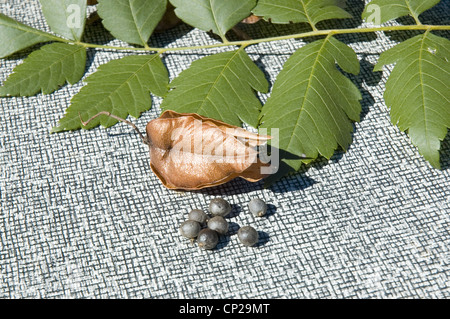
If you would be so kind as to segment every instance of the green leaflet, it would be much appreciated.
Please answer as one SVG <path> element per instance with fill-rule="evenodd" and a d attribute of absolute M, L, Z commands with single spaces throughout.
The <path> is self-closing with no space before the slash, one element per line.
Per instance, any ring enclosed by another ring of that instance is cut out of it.
<path fill-rule="evenodd" d="M 123 41 L 134 44 L 145 45 L 149 39 L 153 31 L 161 19 L 165 12 L 167 4 L 167 0 L 99 0 L 98 9 L 98 14 L 103 20 L 103 25 L 117 38 Z"/>
<path fill-rule="evenodd" d="M 359 73 L 359 63 L 355 53 L 350 47 L 332 37 L 318 40 L 299 49 L 286 61 L 282 70 L 275 81 L 272 92 L 262 110 L 262 128 L 279 128 L 279 147 L 282 154 L 282 165 L 287 165 L 293 170 L 298 170 L 302 162 L 302 158 L 294 158 L 305 156 L 311 161 L 321 155 L 329 159 L 339 145 L 345 150 L 351 142 L 353 129 L 351 121 L 358 121 L 361 110 L 361 106 L 359 102 L 361 95 L 357 87 L 336 68 L 336 61 L 344 71 L 354 74 Z"/>
<path fill-rule="evenodd" d="M 365 8 L 362 14 L 362 18 L 368 22 L 372 22 L 375 24 L 381 24 L 393 19 L 408 15 L 410 15 L 417 21 L 420 14 L 436 5 L 441 0 L 372 0 Z"/>
<path fill-rule="evenodd" d="M 401 43 L 389 50 L 382 53 L 374 70 L 379 72 L 385 64 L 397 63 L 387 81 L 384 96 L 387 105 L 391 108 L 390 113 L 392 123 L 398 125 L 399 129 L 408 132 L 413 144 L 418 147 L 420 153 L 436 168 L 440 168 L 439 155 L 440 143 L 445 137 L 450 126 L 450 40 L 427 33 L 416 36 Z"/>
<path fill-rule="evenodd" d="M 10 75 L 0 88 L 0 96 L 30 96 L 42 91 L 43 94 L 49 94 L 56 90 L 67 81 L 71 84 L 78 82 L 84 74 L 86 59 L 86 49 L 81 46 L 62 43 L 53 43 L 44 46 L 40 49 L 31 53 L 25 60 L 14 69 L 14 73 Z"/>
<path fill-rule="evenodd" d="M 255 127 L 257 126 L 261 103 L 255 95 L 253 89 L 263 92 L 267 92 L 268 84 L 263 72 L 254 64 L 242 48 L 235 51 L 221 53 L 205 57 L 194 62 L 176 78 L 170 84 L 171 89 L 161 105 L 164 110 L 168 109 L 183 113 L 194 113 L 220 120 L 233 125 L 240 126 L 243 121 Z"/>
<path fill-rule="evenodd" d="M 171 4 L 176 7 L 175 11 L 176 15 L 186 23 L 199 29 L 206 31 L 211 31 L 224 39 L 226 32 L 239 22 L 250 15 L 252 10 L 256 4 L 256 0 L 194 0 L 190 1 L 180 0 L 170 0 Z"/>
<path fill-rule="evenodd" d="M 16 52 L 38 43 L 51 41 L 56 38 L 52 35 L 30 27 L 0 13 L 0 58 L 6 57 Z"/>
<path fill-rule="evenodd" d="M 274 23 L 304 22 L 309 23 L 313 28 L 318 22 L 329 19 L 334 19 L 351 18 L 352 16 L 347 12 L 336 5 L 337 1 L 333 0 L 259 0 L 257 6 L 253 9 L 253 13 L 258 16 L 262 16 L 265 20 L 269 20 Z"/>
<path fill-rule="evenodd" d="M 42 11 L 47 22 L 52 31 L 68 39 L 79 41 L 81 40 L 84 29 L 86 17 L 86 0 L 39 0 L 42 7 Z"/>
<path fill-rule="evenodd" d="M 84 121 L 101 111 L 107 111 L 121 118 L 126 118 L 129 114 L 137 118 L 141 112 L 145 111 L 151 108 L 152 100 L 151 102 L 150 92 L 161 97 L 167 92 L 168 77 L 168 73 L 166 69 L 158 55 L 136 55 L 134 56 L 128 56 L 121 59 L 111 61 L 100 66 L 97 71 L 91 75 L 86 79 L 87 85 L 82 88 L 79 93 L 74 96 L 71 101 L 71 105 L 67 108 L 65 116 L 59 122 L 59 126 L 52 129 L 52 132 L 58 132 L 68 130 L 73 130 L 81 128 L 79 113 Z M 90 129 L 100 124 L 107 128 L 118 122 L 110 117 L 103 116 L 94 120 L 85 128 Z"/>

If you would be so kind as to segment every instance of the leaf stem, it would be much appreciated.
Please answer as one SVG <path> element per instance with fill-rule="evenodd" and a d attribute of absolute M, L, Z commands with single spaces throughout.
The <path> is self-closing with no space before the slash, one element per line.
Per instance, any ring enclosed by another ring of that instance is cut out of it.
<path fill-rule="evenodd" d="M 318 36 L 328 36 L 340 34 L 365 33 L 370 33 L 382 31 L 411 31 L 416 30 L 429 32 L 435 30 L 450 30 L 450 25 L 425 25 L 420 24 L 416 25 L 411 25 L 389 26 L 379 27 L 361 28 L 315 30 L 301 33 L 282 36 L 236 41 L 229 41 L 206 45 L 162 48 L 152 47 L 123 47 L 102 45 L 80 42 L 73 42 L 73 41 L 55 37 L 55 40 L 61 42 L 72 43 L 86 47 L 102 49 L 132 51 L 148 51 L 161 53 L 168 52 L 180 51 L 197 50 L 215 48 L 227 46 L 247 46 L 264 42 L 270 42 L 283 40 L 304 38 Z"/>
<path fill-rule="evenodd" d="M 416 13 L 412 10 L 409 0 L 407 0 L 406 3 L 408 7 L 408 9 L 410 12 L 410 14 L 414 19 L 417 25 L 422 25 L 422 24 L 419 19 Z"/>

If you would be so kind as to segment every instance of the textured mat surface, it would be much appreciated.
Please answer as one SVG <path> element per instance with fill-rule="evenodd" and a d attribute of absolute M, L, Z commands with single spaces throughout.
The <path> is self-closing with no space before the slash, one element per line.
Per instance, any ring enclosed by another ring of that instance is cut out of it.
<path fill-rule="evenodd" d="M 339 38 L 356 50 L 361 63 L 361 74 L 350 79 L 363 91 L 361 123 L 356 123 L 352 145 L 346 153 L 337 151 L 329 162 L 321 161 L 265 189 L 261 185 L 236 180 L 216 188 L 197 192 L 176 192 L 165 189 L 150 169 L 147 149 L 127 126 L 119 124 L 109 129 L 48 134 L 84 83 L 63 87 L 52 94 L 29 97 L 0 99 L 0 298 L 205 298 L 450 298 L 450 141 L 448 137 L 442 144 L 442 170 L 433 169 L 409 142 L 408 136 L 392 125 L 382 95 L 391 66 L 374 74 L 372 69 L 382 51 L 411 35 L 407 33 L 380 35 L 349 35 Z M 178 227 L 192 208 L 207 208 L 208 200 L 221 195 L 234 205 L 229 221 L 234 235 L 240 226 L 253 225 L 262 235 L 257 248 L 246 248 L 239 244 L 235 235 L 222 238 L 216 251 L 202 251 L 179 235 Z M 263 70 L 272 85 L 286 58 L 305 43 L 296 39 L 250 46 L 246 50 Z M 181 25 L 171 30 L 152 37 L 151 46 L 182 46 L 217 42 L 206 33 Z M 48 31 L 37 0 L 29 1 L 0 1 L 0 12 L 32 26 Z M 163 59 L 172 79 L 197 59 L 211 52 L 220 52 L 228 49 L 171 53 Z M 264 23 L 243 27 L 248 34 L 274 36 L 300 31 L 300 25 L 276 26 Z M 127 55 L 121 52 L 90 49 L 85 78 L 105 62 Z M 114 38 L 98 23 L 87 27 L 84 41 L 112 45 L 126 45 Z M 445 1 L 423 15 L 424 22 L 449 24 L 450 2 Z M 269 216 L 255 220 L 248 211 L 246 204 L 252 197 L 261 197 L 270 204 Z M 1 82 L 32 50 L 26 50 L 1 61 Z M 140 128 L 160 114 L 160 98 L 154 98 L 154 108 L 134 121 Z M 357 26 L 361 21 L 357 19 L 331 22 L 323 26 L 337 28 Z M 364 5 L 363 1 L 348 1 L 348 10 L 359 17 Z M 268 95 L 259 96 L 264 103 Z"/>

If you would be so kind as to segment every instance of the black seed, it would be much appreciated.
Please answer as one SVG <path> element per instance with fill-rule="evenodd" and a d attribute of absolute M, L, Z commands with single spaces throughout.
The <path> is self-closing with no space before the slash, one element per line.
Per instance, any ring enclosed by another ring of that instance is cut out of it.
<path fill-rule="evenodd" d="M 180 226 L 180 231 L 181 235 L 187 238 L 192 238 L 190 239 L 197 237 L 201 229 L 201 227 L 199 223 L 195 221 L 191 220 L 186 220 L 188 221 L 184 221 Z"/>
<path fill-rule="evenodd" d="M 188 219 L 191 220 L 195 221 L 201 224 L 203 224 L 207 222 L 208 216 L 205 212 L 199 209 L 193 209 L 188 215 Z"/>
<path fill-rule="evenodd" d="M 258 198 L 255 198 L 251 200 L 248 205 L 250 212 L 254 215 L 258 217 L 264 216 L 265 215 L 267 211 L 267 207 L 266 203 L 262 200 Z"/>
<path fill-rule="evenodd" d="M 218 236 L 217 232 L 208 228 L 205 228 L 200 231 L 198 235 L 197 240 L 198 246 L 204 249 L 213 249 L 217 244 L 219 239 Z"/>
<path fill-rule="evenodd" d="M 209 229 L 213 230 L 222 235 L 224 235 L 227 233 L 229 226 L 228 222 L 221 216 L 216 216 L 208 220 L 208 222 L 207 225 Z"/>
<path fill-rule="evenodd" d="M 211 201 L 209 205 L 209 209 L 212 215 L 225 217 L 227 215 L 231 212 L 231 205 L 225 200 L 221 198 L 216 198 L 212 200 Z"/>
<path fill-rule="evenodd" d="M 256 230 L 253 227 L 249 226 L 244 226 L 239 229 L 237 234 L 240 241 L 243 245 L 248 246 L 252 246 L 258 242 L 258 234 Z"/>

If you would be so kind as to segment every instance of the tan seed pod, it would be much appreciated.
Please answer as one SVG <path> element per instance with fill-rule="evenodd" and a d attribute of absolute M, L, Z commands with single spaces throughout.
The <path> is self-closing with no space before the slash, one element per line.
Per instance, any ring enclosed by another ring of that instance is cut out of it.
<path fill-rule="evenodd" d="M 167 188 L 192 190 L 215 186 L 229 181 L 235 178 L 240 177 L 252 182 L 258 181 L 264 177 L 261 173 L 261 166 L 267 165 L 259 161 L 255 147 L 264 143 L 272 137 L 259 135 L 229 124 L 193 113 L 179 113 L 172 111 L 165 111 L 160 117 L 148 123 L 146 129 L 151 161 L 151 168 Z"/>
<path fill-rule="evenodd" d="M 259 17 L 254 15 L 250 15 L 250 16 L 242 20 L 241 22 L 247 24 L 253 24 L 257 22 L 262 18 Z"/>

